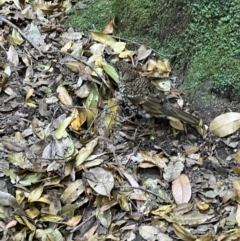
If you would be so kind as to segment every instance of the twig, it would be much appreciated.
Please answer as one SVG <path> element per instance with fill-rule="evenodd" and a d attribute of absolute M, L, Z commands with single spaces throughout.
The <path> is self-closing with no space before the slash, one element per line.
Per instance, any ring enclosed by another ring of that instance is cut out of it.
<path fill-rule="evenodd" d="M 100 78 L 107 88 L 111 88 L 110 87 L 106 81 L 95 69 L 95 68 L 79 57 L 73 55 L 66 52 L 58 51 L 56 51 L 62 53 L 73 58 L 74 59 L 79 61 L 90 68 L 90 69 L 96 73 L 99 78 Z"/>
<path fill-rule="evenodd" d="M 78 226 L 74 227 L 75 228 L 71 230 L 71 234 L 72 233 L 79 229 L 87 222 L 94 217 L 95 217 L 96 213 L 96 211 L 94 211 L 94 212 L 90 217 L 85 220 L 80 224 Z"/>
<path fill-rule="evenodd" d="M 29 44 L 33 46 L 40 54 L 42 57 L 43 55 L 40 49 L 36 46 L 34 42 L 29 40 L 27 36 L 23 33 L 21 29 L 19 28 L 14 24 L 10 21 L 5 18 L 4 16 L 0 15 L 0 21 L 2 21 L 6 23 L 12 27 L 13 28 L 17 30 L 22 36 L 25 40 L 29 42 Z"/>
<path fill-rule="evenodd" d="M 141 46 L 142 44 L 136 41 L 122 37 L 118 36 L 111 35 L 113 38 L 118 39 L 132 43 L 137 44 L 135 45 Z M 180 53 L 173 55 L 169 55 L 160 53 L 156 50 L 149 46 L 145 46 L 150 49 L 156 54 L 160 56 L 167 57 L 172 57 L 177 56 L 182 54 Z"/>
<path fill-rule="evenodd" d="M 99 113 L 95 116 L 93 120 L 89 126 L 89 127 L 84 135 L 84 139 L 85 138 L 87 134 L 90 130 L 96 120 L 101 114 L 109 109 L 113 108 L 114 107 L 119 105 L 117 104 L 114 105 L 110 107 L 108 107 L 104 109 Z"/>
<path fill-rule="evenodd" d="M 28 157 L 28 159 L 32 159 L 35 160 L 33 159 L 47 160 L 65 160 L 68 158 L 55 158 L 41 157 Z"/>
<path fill-rule="evenodd" d="M 120 188 L 118 189 L 123 188 L 127 188 L 138 189 L 142 191 L 147 192 L 154 195 L 155 196 L 161 199 L 162 199 L 162 197 L 156 193 L 149 190 L 145 189 L 141 187 L 126 186 L 113 186 L 116 188 Z"/>

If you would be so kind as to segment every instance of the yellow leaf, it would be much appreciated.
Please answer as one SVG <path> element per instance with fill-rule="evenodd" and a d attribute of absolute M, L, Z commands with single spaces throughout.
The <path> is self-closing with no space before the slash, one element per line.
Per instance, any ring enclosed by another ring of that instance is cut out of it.
<path fill-rule="evenodd" d="M 33 95 L 34 89 L 31 88 L 31 90 L 30 88 L 27 94 L 25 100 L 26 98 L 26 103 L 28 106 L 36 108 L 38 106 L 36 104 L 30 97 Z"/>
<path fill-rule="evenodd" d="M 171 72 L 171 68 L 169 60 L 165 59 L 164 60 L 164 64 L 166 68 L 167 72 Z"/>
<path fill-rule="evenodd" d="M 62 52 L 66 52 L 70 49 L 72 45 L 72 41 L 71 40 L 67 42 L 69 43 L 64 44 L 66 45 L 62 47 L 61 50 Z"/>
<path fill-rule="evenodd" d="M 45 222 L 57 222 L 62 220 L 63 218 L 57 215 L 46 214 L 48 215 L 44 215 L 41 219 L 40 217 L 40 221 Z"/>
<path fill-rule="evenodd" d="M 29 89 L 27 94 L 25 98 L 25 100 L 27 100 L 31 97 L 34 92 L 34 89 L 30 88 L 32 89 Z"/>
<path fill-rule="evenodd" d="M 128 58 L 126 57 L 131 56 L 136 52 L 134 51 L 126 50 L 122 52 L 118 55 L 119 57 L 120 58 Z"/>
<path fill-rule="evenodd" d="M 183 131 L 184 129 L 184 127 L 181 121 L 177 119 L 172 117 L 168 117 L 168 119 L 171 121 L 169 122 L 170 124 L 174 129 Z"/>
<path fill-rule="evenodd" d="M 29 202 L 33 202 L 38 200 L 41 196 L 43 191 L 43 186 L 41 186 L 37 188 L 32 191 L 29 196 L 28 199 Z"/>
<path fill-rule="evenodd" d="M 125 49 L 126 43 L 124 42 L 117 42 L 115 43 L 111 46 L 115 54 L 119 54 L 120 53 Z"/>
<path fill-rule="evenodd" d="M 24 41 L 24 40 L 16 29 L 13 29 L 12 34 L 12 36 L 7 35 L 6 37 L 5 35 L 5 37 L 10 44 L 17 45 L 21 45 Z"/>
<path fill-rule="evenodd" d="M 118 105 L 116 100 L 112 98 L 108 100 L 108 105 L 110 113 L 107 113 L 105 116 L 105 121 L 107 124 L 110 130 L 114 126 L 116 121 L 115 121 L 118 110 Z"/>
<path fill-rule="evenodd" d="M 209 204 L 205 203 L 197 202 L 197 207 L 201 210 L 207 210 L 209 208 Z"/>
<path fill-rule="evenodd" d="M 30 217 L 32 219 L 36 218 L 40 213 L 40 212 L 37 208 L 33 207 L 29 208 L 31 209 L 26 209 L 25 212 L 27 213 L 28 217 Z"/>
<path fill-rule="evenodd" d="M 55 133 L 55 135 L 56 139 L 60 139 L 67 136 L 68 135 L 66 131 L 66 128 L 69 126 L 73 119 L 73 116 L 71 116 L 67 117 L 64 121 L 63 120 L 57 129 Z"/>
<path fill-rule="evenodd" d="M 64 87 L 59 86 L 57 89 L 58 97 L 60 100 L 62 104 L 67 105 L 73 105 L 72 98 L 69 94 L 66 88 Z"/>
<path fill-rule="evenodd" d="M 81 221 L 82 217 L 81 215 L 78 215 L 73 217 L 68 221 L 63 223 L 66 225 L 71 227 L 74 226 L 75 226 Z"/>
<path fill-rule="evenodd" d="M 78 131 L 84 122 L 86 121 L 87 117 L 87 113 L 86 109 L 74 109 L 72 112 L 72 113 L 75 117 L 75 118 L 71 123 L 71 127 L 76 131 Z"/>
<path fill-rule="evenodd" d="M 90 31 L 91 33 L 92 38 L 96 41 L 107 45 L 111 47 L 115 44 L 116 40 L 112 37 L 111 36 L 106 34 L 102 32 L 94 31 Z"/>
<path fill-rule="evenodd" d="M 93 151 L 98 142 L 98 138 L 96 138 L 94 139 L 88 143 L 87 142 L 86 147 L 84 147 L 81 149 L 76 157 L 74 165 L 76 166 L 76 167 L 81 165 L 89 156 Z"/>
<path fill-rule="evenodd" d="M 171 71 L 170 64 L 168 60 L 164 60 L 164 62 L 160 60 L 158 60 L 156 64 L 156 67 L 159 73 L 162 74 L 169 73 Z"/>
<path fill-rule="evenodd" d="M 76 61 L 70 61 L 65 63 L 67 67 L 73 71 L 74 72 L 79 73 L 81 70 L 82 72 L 85 67 L 85 65 L 80 62 Z"/>
<path fill-rule="evenodd" d="M 173 226 L 175 234 L 182 240 L 193 241 L 195 241 L 197 237 L 191 234 L 190 232 L 180 225 L 176 223 L 173 223 Z"/>

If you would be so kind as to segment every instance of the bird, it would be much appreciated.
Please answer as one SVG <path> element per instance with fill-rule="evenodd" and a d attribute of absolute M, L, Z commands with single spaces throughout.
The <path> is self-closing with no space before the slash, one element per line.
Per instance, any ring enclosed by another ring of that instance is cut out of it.
<path fill-rule="evenodd" d="M 162 91 L 154 86 L 149 79 L 141 75 L 132 65 L 127 62 L 123 60 L 119 60 L 113 64 L 114 67 L 119 77 L 119 84 L 118 82 L 119 91 L 125 104 L 130 108 L 132 112 L 137 113 L 141 116 L 145 118 L 150 118 L 154 117 L 161 118 L 166 118 L 171 119 L 171 117 L 175 118 L 183 122 L 196 126 L 200 125 L 200 119 L 178 108 L 171 104 Z"/>

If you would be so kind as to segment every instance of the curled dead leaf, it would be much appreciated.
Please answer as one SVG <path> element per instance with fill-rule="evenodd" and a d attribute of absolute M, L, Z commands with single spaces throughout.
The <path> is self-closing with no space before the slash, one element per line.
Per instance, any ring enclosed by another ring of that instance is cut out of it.
<path fill-rule="evenodd" d="M 68 92 L 66 88 L 64 87 L 59 86 L 57 89 L 58 97 L 60 100 L 62 104 L 67 105 L 73 105 L 72 99 Z"/>

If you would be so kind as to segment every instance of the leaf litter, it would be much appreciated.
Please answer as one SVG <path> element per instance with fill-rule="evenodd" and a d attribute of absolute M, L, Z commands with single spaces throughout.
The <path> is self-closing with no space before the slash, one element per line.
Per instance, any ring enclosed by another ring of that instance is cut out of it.
<path fill-rule="evenodd" d="M 181 92 L 175 88 L 171 80 L 172 68 L 169 60 L 156 57 L 153 49 L 140 44 L 137 52 L 127 48 L 127 42 L 110 36 L 115 27 L 114 20 L 108 22 L 103 32 L 94 30 L 87 34 L 64 28 L 61 21 L 72 4 L 68 1 L 50 3 L 43 1 L 2 1 L 0 17 L 2 27 L 0 31 L 0 135 L 1 160 L 0 165 L 0 236 L 2 240 L 132 240 L 140 237 L 144 240 L 239 240 L 239 159 L 239 112 L 230 112 L 217 117 L 211 122 L 209 131 L 203 122 L 196 129 L 184 126 L 181 122 L 175 120 L 156 122 L 147 125 L 138 118 L 132 119 L 122 105 L 117 86 L 118 76 L 111 63 L 120 59 L 129 59 L 143 75 L 157 79 L 155 84 L 166 93 L 178 98 Z M 188 104 L 179 99 L 182 107 Z"/>

